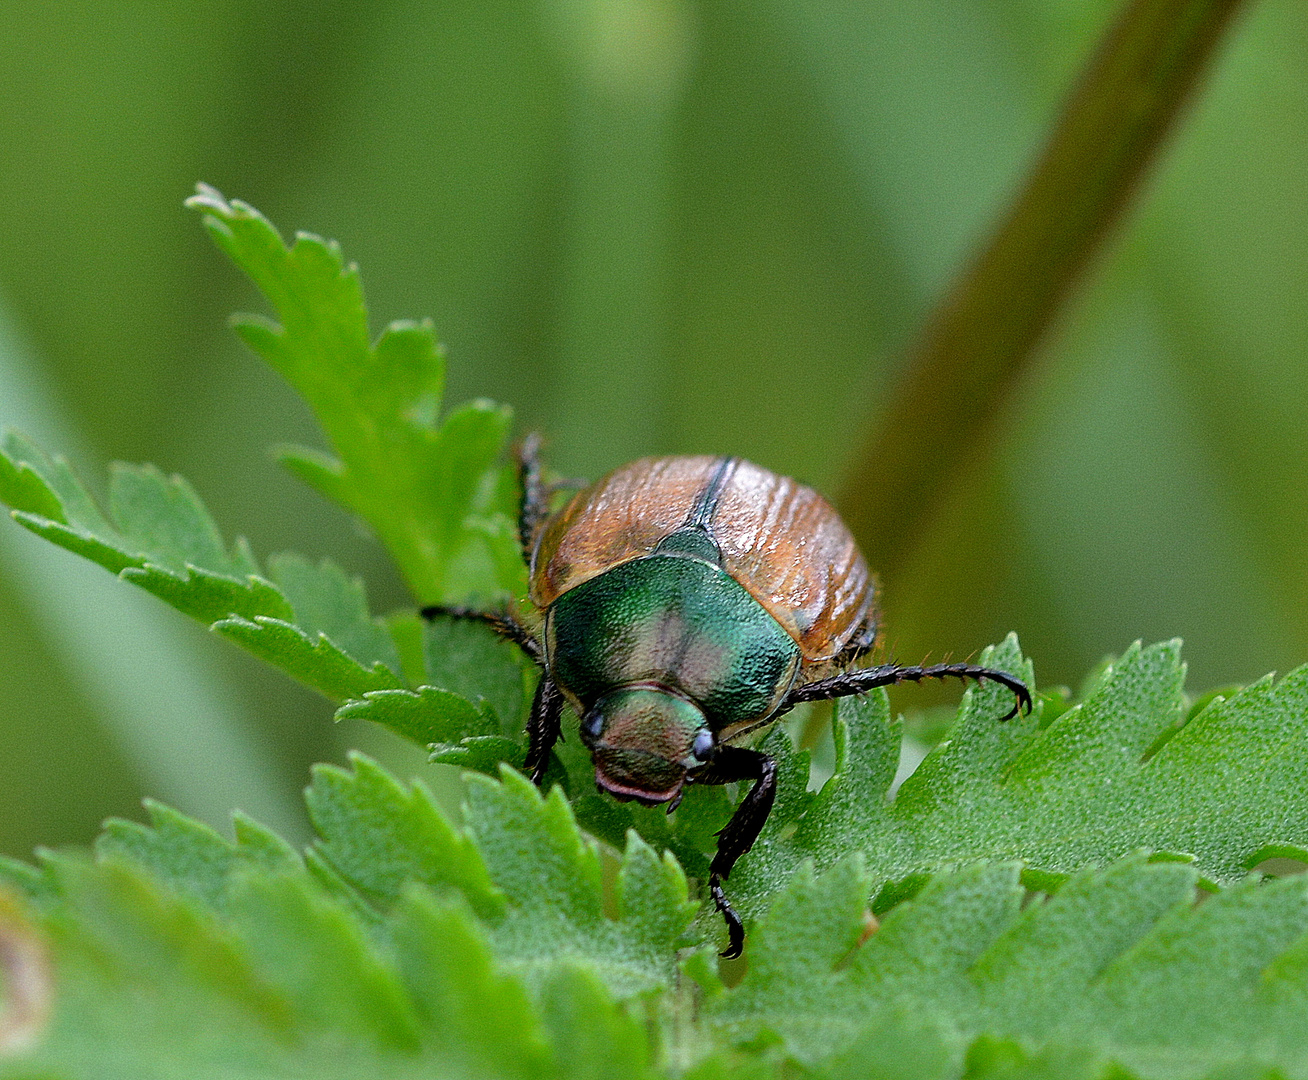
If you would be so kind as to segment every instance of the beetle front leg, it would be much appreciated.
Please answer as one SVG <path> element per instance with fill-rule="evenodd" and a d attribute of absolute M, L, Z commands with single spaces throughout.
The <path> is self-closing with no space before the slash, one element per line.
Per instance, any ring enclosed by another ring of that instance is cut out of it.
<path fill-rule="evenodd" d="M 721 745 L 702 773 L 693 779 L 696 784 L 722 784 L 743 780 L 755 780 L 754 785 L 725 827 L 720 832 L 717 850 L 710 865 L 709 890 L 717 908 L 725 920 L 729 935 L 729 946 L 720 955 L 725 959 L 738 958 L 743 950 L 744 932 L 741 920 L 726 897 L 722 884 L 738 859 L 753 847 L 772 809 L 777 789 L 777 763 L 765 753 L 750 749 Z"/>
<path fill-rule="evenodd" d="M 561 736 L 561 719 L 564 697 L 547 673 L 542 673 L 535 695 L 527 726 L 529 747 L 524 767 L 537 787 L 542 783 L 551 750 Z"/>
<path fill-rule="evenodd" d="M 564 699 L 556 684 L 543 669 L 527 722 L 528 751 L 524 767 L 535 784 L 541 785 L 551 749 L 561 737 L 561 717 Z M 421 609 L 422 616 L 429 620 L 441 617 L 472 620 L 487 624 L 499 634 L 517 645 L 542 669 L 545 665 L 544 652 L 539 642 L 529 630 L 510 615 L 459 608 L 433 605 Z"/>

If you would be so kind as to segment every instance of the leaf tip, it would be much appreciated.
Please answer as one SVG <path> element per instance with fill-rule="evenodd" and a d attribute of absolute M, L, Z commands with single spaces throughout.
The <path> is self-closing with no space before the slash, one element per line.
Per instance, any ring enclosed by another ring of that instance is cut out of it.
<path fill-rule="evenodd" d="M 501 762 L 499 768 L 500 777 L 505 788 L 512 789 L 520 795 L 532 797 L 538 803 L 554 796 L 556 789 L 552 789 L 548 797 L 529 779 L 519 770 L 507 762 Z"/>
<path fill-rule="evenodd" d="M 377 760 L 359 750 L 350 750 L 347 755 L 347 760 L 356 777 L 360 779 L 391 780 L 390 775 Z"/>
<path fill-rule="evenodd" d="M 212 211 L 225 216 L 231 214 L 231 208 L 222 194 L 217 188 L 203 182 L 196 182 L 195 193 L 184 200 L 184 206 L 189 209 L 200 209 Z"/>

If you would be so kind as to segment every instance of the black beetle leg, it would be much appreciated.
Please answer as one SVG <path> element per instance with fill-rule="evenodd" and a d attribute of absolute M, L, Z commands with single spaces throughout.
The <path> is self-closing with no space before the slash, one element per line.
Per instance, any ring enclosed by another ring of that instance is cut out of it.
<path fill-rule="evenodd" d="M 528 748 L 524 769 L 538 787 L 542 783 L 551 750 L 561 736 L 561 718 L 564 701 L 563 695 L 548 674 L 543 673 L 537 687 L 527 724 Z"/>
<path fill-rule="evenodd" d="M 524 561 L 530 567 L 536 540 L 544 523 L 552 515 L 551 500 L 557 492 L 585 488 L 590 481 L 582 479 L 556 479 L 546 484 L 543 478 L 539 455 L 542 440 L 538 433 L 529 433 L 522 441 L 517 450 L 519 479 L 522 495 L 519 511 L 519 537 Z"/>
<path fill-rule="evenodd" d="M 527 724 L 528 751 L 524 768 L 538 786 L 542 782 L 551 749 L 561 737 L 561 715 L 564 702 L 562 693 L 543 669 Z M 422 609 L 421 614 L 426 618 L 448 617 L 475 620 L 490 625 L 497 633 L 518 645 L 535 663 L 544 668 L 544 657 L 540 644 L 529 630 L 509 615 L 452 607 L 430 606 Z"/>
<path fill-rule="evenodd" d="M 542 439 L 538 433 L 529 433 L 523 439 L 517 450 L 519 480 L 522 491 L 522 499 L 519 512 L 519 537 L 524 559 L 530 565 L 537 535 L 541 526 L 550 514 L 550 497 L 553 491 L 543 480 L 539 457 Z"/>
<path fill-rule="evenodd" d="M 477 621 L 487 624 L 501 636 L 515 644 L 537 665 L 544 666 L 544 653 L 539 642 L 529 629 L 508 613 L 487 612 L 455 606 L 430 605 L 422 608 L 419 613 L 428 620 L 444 617 Z"/>
<path fill-rule="evenodd" d="M 720 955 L 727 960 L 739 957 L 743 949 L 744 931 L 742 922 L 726 897 L 722 884 L 738 859 L 753 847 L 770 813 L 776 796 L 776 762 L 761 751 L 724 745 L 719 747 L 703 771 L 694 776 L 695 784 L 721 784 L 750 779 L 756 782 L 725 827 L 720 831 L 717 850 L 710 865 L 709 890 L 717 908 L 725 920 L 729 935 L 729 945 Z"/>
<path fill-rule="evenodd" d="M 1010 719 L 1020 711 L 1030 712 L 1032 705 L 1031 694 L 1025 683 L 1007 672 L 964 663 L 949 663 L 929 666 L 904 666 L 893 664 L 880 665 L 844 672 L 831 677 L 791 688 L 778 712 L 784 712 L 797 703 L 858 695 L 875 688 L 907 681 L 916 682 L 926 679 L 953 677 L 978 681 L 987 680 L 1001 684 L 1012 692 L 1016 699 L 1014 706 L 1001 720 Z"/>

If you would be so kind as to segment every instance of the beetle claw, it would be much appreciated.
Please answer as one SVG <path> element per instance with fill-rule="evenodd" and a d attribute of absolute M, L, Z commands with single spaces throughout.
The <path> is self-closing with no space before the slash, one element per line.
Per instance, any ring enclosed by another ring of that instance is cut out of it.
<path fill-rule="evenodd" d="M 989 677 L 1000 683 L 1007 688 L 1014 694 L 1015 700 L 1013 706 L 1004 716 L 1000 717 L 1000 722 L 1005 722 L 1017 716 L 1019 712 L 1028 715 L 1033 711 L 1033 700 L 1030 691 L 1024 683 L 1018 680 L 999 679 L 992 673 Z"/>
<path fill-rule="evenodd" d="M 710 884 L 710 891 L 716 906 L 726 922 L 729 938 L 729 945 L 718 955 L 723 959 L 738 959 L 743 952 L 744 932 L 742 921 L 727 899 L 719 881 L 713 880 Z"/>

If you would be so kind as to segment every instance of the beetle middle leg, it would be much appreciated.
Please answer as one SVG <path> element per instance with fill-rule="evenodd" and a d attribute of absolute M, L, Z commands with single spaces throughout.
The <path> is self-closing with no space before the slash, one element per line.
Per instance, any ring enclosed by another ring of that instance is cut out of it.
<path fill-rule="evenodd" d="M 489 626 L 502 637 L 514 643 L 537 665 L 544 667 L 544 654 L 541 644 L 528 628 L 507 612 L 489 612 L 455 606 L 431 605 L 421 608 L 419 613 L 429 621 L 443 617 L 481 622 Z"/>
<path fill-rule="evenodd" d="M 729 937 L 728 947 L 720 955 L 725 959 L 738 958 L 743 950 L 744 932 L 742 921 L 726 897 L 722 884 L 728 877 L 737 860 L 753 847 L 772 809 L 777 789 L 777 763 L 765 753 L 752 749 L 723 745 L 718 748 L 704 770 L 693 778 L 695 784 L 723 784 L 743 780 L 755 780 L 754 785 L 719 835 L 718 848 L 710 865 L 709 890 L 717 909 L 726 921 Z"/>
<path fill-rule="evenodd" d="M 792 687 L 778 712 L 783 712 L 801 702 L 825 700 L 862 694 L 872 689 L 909 681 L 914 682 L 952 677 L 977 681 L 993 681 L 1009 689 L 1016 696 L 1014 706 L 1001 720 L 1011 719 L 1020 711 L 1030 712 L 1032 705 L 1031 694 L 1025 683 L 1007 672 L 966 663 L 947 663 L 928 666 L 887 664 L 847 671 L 825 679 Z"/>

